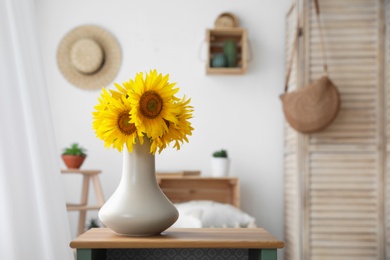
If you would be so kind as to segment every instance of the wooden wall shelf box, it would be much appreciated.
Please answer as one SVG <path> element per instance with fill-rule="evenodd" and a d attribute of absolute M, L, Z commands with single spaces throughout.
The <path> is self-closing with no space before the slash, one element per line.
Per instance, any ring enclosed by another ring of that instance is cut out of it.
<path fill-rule="evenodd" d="M 242 28 L 232 27 L 225 28 L 208 29 L 206 33 L 206 39 L 208 46 L 208 51 L 206 69 L 207 74 L 227 74 L 238 75 L 243 74 L 247 71 L 248 53 L 248 47 L 247 30 Z M 237 67 L 220 67 L 222 68 L 211 67 L 211 60 L 215 55 L 223 52 L 223 46 L 224 42 L 229 39 L 232 39 L 237 45 Z"/>

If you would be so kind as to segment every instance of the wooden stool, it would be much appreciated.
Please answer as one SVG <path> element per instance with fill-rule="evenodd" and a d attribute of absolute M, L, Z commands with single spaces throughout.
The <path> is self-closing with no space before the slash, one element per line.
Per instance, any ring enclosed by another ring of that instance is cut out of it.
<path fill-rule="evenodd" d="M 99 178 L 100 170 L 91 170 L 69 169 L 61 170 L 61 173 L 66 174 L 83 174 L 83 182 L 82 187 L 81 200 L 80 204 L 66 204 L 67 210 L 70 211 L 80 211 L 79 215 L 79 219 L 77 237 L 84 232 L 84 226 L 86 222 L 86 214 L 88 210 L 98 210 L 102 207 L 104 203 L 104 199 L 102 189 Z M 89 184 L 91 179 L 92 179 L 96 196 L 98 201 L 98 205 L 88 205 Z"/>

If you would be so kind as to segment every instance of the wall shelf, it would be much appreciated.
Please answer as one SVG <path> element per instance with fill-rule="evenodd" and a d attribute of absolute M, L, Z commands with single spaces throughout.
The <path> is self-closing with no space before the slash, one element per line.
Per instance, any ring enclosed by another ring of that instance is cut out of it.
<path fill-rule="evenodd" d="M 206 33 L 206 39 L 208 46 L 207 58 L 206 71 L 207 74 L 232 74 L 238 75 L 243 74 L 247 71 L 248 53 L 248 45 L 247 30 L 243 28 L 233 27 L 221 27 L 223 28 L 208 29 Z M 237 62 L 235 67 L 212 67 L 212 59 L 217 55 L 223 53 L 223 47 L 226 40 L 232 40 L 236 44 L 237 48 Z"/>

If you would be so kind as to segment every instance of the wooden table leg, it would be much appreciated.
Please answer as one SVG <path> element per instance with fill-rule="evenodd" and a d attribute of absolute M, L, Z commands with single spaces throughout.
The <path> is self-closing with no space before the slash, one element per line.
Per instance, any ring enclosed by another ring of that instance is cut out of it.
<path fill-rule="evenodd" d="M 249 249 L 249 260 L 277 260 L 277 250 L 275 249 Z"/>
<path fill-rule="evenodd" d="M 261 252 L 261 258 L 259 259 L 264 260 L 277 260 L 277 250 L 275 249 L 262 249 Z"/>
<path fill-rule="evenodd" d="M 77 260 L 92 260 L 92 250 L 90 249 L 77 249 Z"/>
<path fill-rule="evenodd" d="M 77 249 L 77 260 L 106 260 L 106 249 Z"/>
<path fill-rule="evenodd" d="M 89 185 L 90 177 L 91 176 L 85 175 L 84 176 L 83 181 L 82 188 L 81 205 L 86 206 L 88 202 Z M 86 221 L 86 216 L 87 210 L 85 209 L 81 209 L 79 215 L 78 231 L 78 235 L 82 234 L 84 232 L 84 228 Z"/>
<path fill-rule="evenodd" d="M 97 197 L 98 203 L 99 206 L 103 206 L 104 202 L 105 202 L 104 199 L 102 188 L 101 184 L 99 180 L 99 176 L 97 175 L 95 175 L 91 178 L 93 178 L 93 182 L 95 191 Z"/>

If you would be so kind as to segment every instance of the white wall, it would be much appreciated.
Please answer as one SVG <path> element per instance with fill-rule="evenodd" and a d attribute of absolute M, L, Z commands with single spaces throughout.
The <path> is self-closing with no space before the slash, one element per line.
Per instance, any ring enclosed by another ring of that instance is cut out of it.
<path fill-rule="evenodd" d="M 36 0 L 38 26 L 57 143 L 59 159 L 62 148 L 73 142 L 78 142 L 88 150 L 88 157 L 82 168 L 103 170 L 101 178 L 105 195 L 108 199 L 118 184 L 121 172 L 122 161 L 121 154 L 114 150 L 104 149 L 102 141 L 95 138 L 91 125 L 93 108 L 101 91 L 86 91 L 75 87 L 66 81 L 57 67 L 56 54 L 59 41 L 73 27 L 86 24 L 96 24 L 104 27 L 114 34 L 122 45 L 123 63 L 115 81 L 122 82 L 134 77 L 135 73 L 156 68 L 159 72 L 170 75 L 171 80 L 181 88 L 179 94 L 191 97 L 195 112 L 192 122 L 195 130 L 189 144 L 185 144 L 180 152 L 169 148 L 156 157 L 157 170 L 200 170 L 206 175 L 211 172 L 210 157 L 214 150 L 226 147 L 232 160 L 231 175 L 240 177 L 241 183 L 242 208 L 257 218 L 257 223 L 275 235 L 278 239 L 283 239 L 283 117 L 279 95 L 283 91 L 284 65 L 284 20 L 290 1 L 238 0 L 165 0 L 147 0 L 141 1 L 115 0 L 111 1 L 95 0 L 64 0 L 60 1 Z M 240 76 L 213 76 L 205 74 L 205 63 L 199 59 L 199 51 L 205 38 L 205 29 L 214 27 L 214 22 L 218 15 L 226 10 L 238 15 L 241 27 L 247 28 L 253 54 L 247 74 Z M 79 179 L 63 176 L 67 199 L 76 201 L 80 195 Z M 73 238 L 76 232 L 77 215 L 73 212 L 70 216 Z M 97 215 L 95 211 L 89 217 Z"/>

